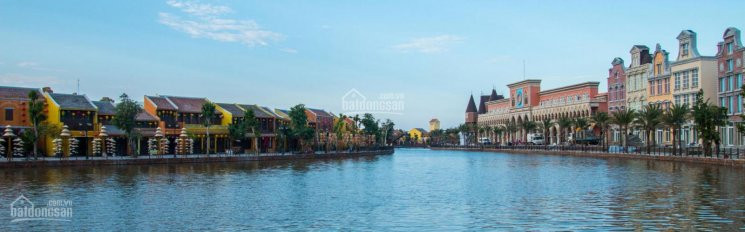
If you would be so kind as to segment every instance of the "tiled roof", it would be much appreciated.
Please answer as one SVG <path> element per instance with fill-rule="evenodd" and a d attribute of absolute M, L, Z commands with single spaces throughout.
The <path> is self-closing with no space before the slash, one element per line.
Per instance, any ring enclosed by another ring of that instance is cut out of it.
<path fill-rule="evenodd" d="M 288 110 L 276 109 L 275 108 L 274 113 L 277 115 L 282 118 L 286 120 L 290 120 L 289 113 L 289 111 Z"/>
<path fill-rule="evenodd" d="M 114 105 L 110 102 L 106 101 L 93 101 L 93 105 L 94 103 L 98 109 L 98 115 L 115 115 L 116 113 L 116 109 Z"/>
<path fill-rule="evenodd" d="M 482 95 L 480 98 L 480 104 L 479 102 L 478 112 L 479 114 L 483 114 L 487 112 L 485 104 L 488 100 L 489 102 L 490 95 Z"/>
<path fill-rule="evenodd" d="M 157 117 L 154 116 L 147 112 L 143 110 L 136 116 L 136 121 L 158 121 Z"/>
<path fill-rule="evenodd" d="M 268 114 L 269 113 L 263 111 L 261 108 L 256 105 L 247 105 L 243 104 L 238 106 L 246 110 L 252 110 L 253 112 L 255 117 L 260 118 L 272 118 L 275 116 Z"/>
<path fill-rule="evenodd" d="M 33 91 L 37 91 L 38 95 L 39 93 L 39 98 L 43 98 L 43 97 L 39 91 L 39 89 L 33 88 L 16 87 L 0 86 L 0 99 L 17 100 L 28 100 L 28 96 L 29 92 Z"/>
<path fill-rule="evenodd" d="M 244 115 L 245 111 L 237 105 L 236 104 L 222 103 L 215 104 L 222 108 L 231 113 L 233 117 L 244 117 Z"/>
<path fill-rule="evenodd" d="M 262 106 L 261 107 L 263 110 L 271 115 L 276 118 L 283 117 L 279 115 L 270 109 L 270 108 Z"/>
<path fill-rule="evenodd" d="M 325 117 L 333 117 L 335 116 L 325 111 L 320 109 L 309 108 L 307 108 L 318 116 Z"/>
<path fill-rule="evenodd" d="M 59 105 L 61 110 L 77 110 L 96 111 L 96 107 L 89 101 L 85 95 L 68 94 L 53 93 L 49 93 L 52 99 Z"/>
<path fill-rule="evenodd" d="M 204 98 L 179 97 L 173 96 L 166 96 L 166 98 L 172 102 L 180 113 L 201 113 L 202 107 L 208 101 Z"/>
<path fill-rule="evenodd" d="M 174 105 L 169 102 L 169 100 L 164 97 L 156 96 L 145 96 L 149 99 L 155 104 L 157 110 L 177 110 L 177 109 Z"/>

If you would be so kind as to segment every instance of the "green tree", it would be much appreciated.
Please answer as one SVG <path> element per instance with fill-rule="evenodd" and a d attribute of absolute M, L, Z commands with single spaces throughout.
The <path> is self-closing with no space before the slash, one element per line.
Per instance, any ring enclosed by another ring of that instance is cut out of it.
<path fill-rule="evenodd" d="M 514 141 L 515 140 L 514 136 L 516 136 L 515 134 L 518 130 L 519 129 L 517 124 L 513 121 L 509 121 L 505 126 L 505 130 L 506 130 L 509 136 L 510 142 Z"/>
<path fill-rule="evenodd" d="M 336 146 L 337 153 L 339 152 L 341 145 L 340 140 L 343 136 L 344 132 L 346 132 L 346 128 L 347 128 L 345 120 L 348 119 L 346 115 L 340 113 L 338 117 L 334 123 L 333 130 L 335 134 Z"/>
<path fill-rule="evenodd" d="M 636 125 L 644 130 L 646 135 L 646 146 L 647 154 L 651 153 L 651 145 L 655 140 L 655 131 L 662 123 L 661 119 L 663 113 L 659 105 L 655 104 L 651 104 L 645 106 L 637 115 L 635 122 Z"/>
<path fill-rule="evenodd" d="M 534 121 L 525 121 L 520 125 L 523 130 L 525 131 L 526 135 L 534 132 L 538 126 L 537 125 Z"/>
<path fill-rule="evenodd" d="M 559 142 L 561 143 L 562 141 L 567 142 L 568 142 L 567 135 L 567 130 L 569 130 L 573 122 L 569 117 L 565 116 L 560 116 L 557 122 L 557 123 L 559 126 L 560 133 L 562 138 Z"/>
<path fill-rule="evenodd" d="M 550 119 L 547 118 L 540 121 L 540 127 L 542 131 L 544 142 L 544 144 L 547 144 L 549 141 L 550 128 L 554 126 L 554 122 Z"/>
<path fill-rule="evenodd" d="M 209 129 L 212 124 L 212 119 L 214 118 L 215 114 L 215 110 L 216 106 L 212 103 L 211 102 L 207 102 L 202 105 L 201 112 L 203 119 L 203 126 L 205 127 L 206 135 L 206 154 L 209 155 L 210 153 L 210 133 Z"/>
<path fill-rule="evenodd" d="M 585 138 L 585 130 L 588 128 L 589 124 L 587 120 L 587 119 L 579 117 L 580 118 L 575 118 L 572 122 L 572 123 L 578 131 L 576 134 L 578 134 L 574 137 L 579 138 Z"/>
<path fill-rule="evenodd" d="M 312 139 L 314 135 L 314 130 L 307 125 L 307 115 L 305 114 L 306 108 L 303 104 L 298 104 L 290 109 L 289 115 L 291 119 L 291 131 L 293 136 L 299 140 L 302 150 L 306 152 L 307 146 L 306 141 Z"/>
<path fill-rule="evenodd" d="M 378 123 L 372 114 L 368 113 L 365 113 L 362 118 L 361 123 L 364 128 L 363 131 L 366 135 L 378 135 L 378 134 L 380 130 Z"/>
<path fill-rule="evenodd" d="M 386 119 L 386 121 L 381 125 L 382 137 L 383 145 L 386 145 L 387 147 L 389 140 L 388 142 L 389 135 L 392 135 L 394 131 L 395 124 L 392 120 L 388 119 Z"/>
<path fill-rule="evenodd" d="M 493 141 L 496 145 L 498 141 L 500 144 L 501 142 L 501 138 L 504 131 L 504 129 L 502 126 L 496 125 L 491 128 L 494 140 Z"/>
<path fill-rule="evenodd" d="M 614 124 L 618 125 L 622 133 L 622 145 L 625 151 L 627 151 L 627 139 L 629 126 L 633 123 L 636 116 L 635 110 L 631 109 L 627 110 L 616 111 L 612 113 L 611 122 Z"/>
<path fill-rule="evenodd" d="M 113 125 L 125 132 L 127 139 L 128 148 L 126 152 L 129 155 L 135 154 L 133 152 L 136 148 L 135 139 L 138 135 L 135 129 L 136 125 L 136 118 L 138 114 L 142 112 L 142 107 L 137 103 L 133 100 L 128 97 L 128 95 L 123 93 L 120 97 L 120 101 L 116 104 L 115 109 L 115 114 L 112 120 Z"/>
<path fill-rule="evenodd" d="M 703 99 L 703 90 L 700 90 L 696 96 L 696 100 L 692 109 L 692 114 L 695 126 L 703 145 L 705 156 L 711 156 L 711 144 L 716 142 L 717 148 L 720 140 L 720 136 L 717 130 L 717 127 L 725 125 L 727 116 L 726 113 L 726 108 L 720 107 L 709 103 L 708 99 L 706 100 Z"/>
<path fill-rule="evenodd" d="M 39 99 L 38 92 L 34 90 L 29 92 L 28 96 L 30 100 L 28 104 L 29 117 L 31 122 L 33 134 L 28 135 L 29 141 L 33 151 L 32 151 L 34 159 L 38 159 L 38 142 L 42 135 L 41 130 L 42 122 L 46 120 L 47 116 L 43 113 L 44 109 L 44 101 Z"/>
<path fill-rule="evenodd" d="M 601 145 L 604 149 L 607 142 L 607 132 L 610 121 L 609 115 L 605 112 L 598 112 L 591 116 L 590 120 L 594 123 L 596 127 L 600 128 L 600 134 L 602 139 L 601 141 Z"/>
<path fill-rule="evenodd" d="M 246 131 L 245 124 L 243 120 L 240 121 L 236 123 L 231 123 L 228 127 L 228 136 L 230 140 L 230 144 L 231 150 L 234 145 L 234 142 L 242 140 L 246 138 Z"/>
<path fill-rule="evenodd" d="M 260 146 L 259 139 L 261 135 L 261 132 L 259 126 L 260 125 L 258 120 L 255 115 L 253 109 L 247 109 L 244 113 L 243 126 L 252 136 L 253 137 L 252 141 L 254 145 L 255 154 L 259 154 L 261 148 Z"/>
<path fill-rule="evenodd" d="M 678 105 L 680 104 L 675 104 L 666 110 L 662 117 L 662 123 L 672 129 L 673 139 L 673 156 L 677 155 L 677 149 L 680 142 L 679 133 L 682 126 L 688 120 L 690 107 L 686 104 Z M 682 143 L 681 146 L 682 149 Z"/>

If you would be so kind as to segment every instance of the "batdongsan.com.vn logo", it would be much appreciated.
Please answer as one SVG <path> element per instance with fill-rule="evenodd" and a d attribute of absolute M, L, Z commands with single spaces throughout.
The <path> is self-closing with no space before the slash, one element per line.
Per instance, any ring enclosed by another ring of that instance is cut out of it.
<path fill-rule="evenodd" d="M 71 221 L 73 215 L 72 204 L 72 200 L 49 200 L 46 206 L 37 206 L 31 201 L 23 195 L 21 195 L 10 204 L 10 209 L 11 223 L 17 222 L 28 221 Z"/>
<path fill-rule="evenodd" d="M 404 93 L 383 93 L 379 94 L 377 99 L 370 99 L 354 88 L 348 91 L 347 93 L 342 96 L 342 111 L 347 114 L 375 113 L 376 114 L 403 114 L 405 104 L 404 99 Z"/>

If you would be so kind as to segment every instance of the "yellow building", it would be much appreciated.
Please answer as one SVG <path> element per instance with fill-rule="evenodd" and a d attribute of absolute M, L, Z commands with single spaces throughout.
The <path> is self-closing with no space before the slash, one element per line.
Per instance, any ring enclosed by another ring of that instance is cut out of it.
<path fill-rule="evenodd" d="M 669 64 L 668 57 L 669 53 L 666 51 L 661 49 L 661 45 L 657 44 L 656 49 L 653 55 L 651 73 L 648 79 L 648 104 L 657 104 L 663 109 L 665 109 L 671 105 L 673 100 L 673 95 L 670 87 L 671 79 L 670 62 Z"/>
<path fill-rule="evenodd" d="M 97 108 L 85 95 L 69 94 L 64 94 L 48 92 L 44 92 L 44 97 L 46 101 L 48 111 L 47 118 L 47 123 L 61 127 L 67 126 L 71 138 L 75 138 L 79 142 L 77 149 L 73 151 L 73 155 L 83 156 L 92 154 L 91 143 L 92 139 L 100 130 L 97 121 Z M 55 156 L 53 137 L 47 138 L 46 153 L 49 156 Z M 67 156 L 72 154 L 63 154 Z"/>
<path fill-rule="evenodd" d="M 417 143 L 424 143 L 428 141 L 429 137 L 429 133 L 425 130 L 422 128 L 412 128 L 409 132 L 409 136 L 411 139 L 411 140 L 416 142 Z"/>
<path fill-rule="evenodd" d="M 671 106 L 673 102 L 673 95 L 671 85 L 671 66 L 668 59 L 669 53 L 661 48 L 660 44 L 657 44 L 653 56 L 651 72 L 648 79 L 649 80 L 648 89 L 648 104 L 653 105 L 658 105 L 663 110 L 664 110 Z M 671 144 L 671 130 L 660 128 L 655 131 L 654 140 L 654 144 Z"/>
<path fill-rule="evenodd" d="M 438 119 L 434 118 L 429 121 L 429 130 L 432 131 L 440 129 L 440 121 Z"/>

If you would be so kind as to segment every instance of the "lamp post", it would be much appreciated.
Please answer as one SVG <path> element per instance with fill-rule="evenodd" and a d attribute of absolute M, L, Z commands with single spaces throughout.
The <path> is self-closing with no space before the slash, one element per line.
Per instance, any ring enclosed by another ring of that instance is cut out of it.
<path fill-rule="evenodd" d="M 8 161 L 12 161 L 13 154 L 12 145 L 13 147 L 12 141 L 13 143 L 13 139 L 16 135 L 13 132 L 10 125 L 6 125 L 4 132 L 3 137 L 6 138 L 7 144 L 7 152 L 6 152 Z"/>

